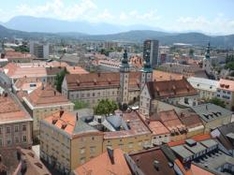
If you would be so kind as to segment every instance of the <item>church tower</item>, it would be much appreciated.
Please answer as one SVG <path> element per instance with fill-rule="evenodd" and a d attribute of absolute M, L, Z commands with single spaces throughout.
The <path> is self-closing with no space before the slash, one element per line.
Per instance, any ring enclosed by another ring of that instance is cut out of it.
<path fill-rule="evenodd" d="M 129 77 L 130 67 L 128 63 L 128 57 L 127 52 L 128 51 L 124 50 L 123 58 L 122 58 L 120 66 L 120 94 L 119 98 L 120 96 L 119 102 L 122 104 L 128 104 L 128 93 Z"/>
<path fill-rule="evenodd" d="M 142 72 L 141 75 L 141 90 L 142 90 L 146 82 L 148 82 L 152 81 L 153 77 L 152 77 L 153 72 L 150 61 L 150 51 L 148 50 L 146 50 L 144 56 L 143 54 L 144 63 L 143 67 L 141 71 Z"/>
<path fill-rule="evenodd" d="M 202 65 L 203 70 L 205 70 L 208 75 L 212 74 L 212 70 L 211 69 L 212 67 L 210 57 L 210 41 L 207 46 L 205 56 L 203 60 L 203 67 Z"/>

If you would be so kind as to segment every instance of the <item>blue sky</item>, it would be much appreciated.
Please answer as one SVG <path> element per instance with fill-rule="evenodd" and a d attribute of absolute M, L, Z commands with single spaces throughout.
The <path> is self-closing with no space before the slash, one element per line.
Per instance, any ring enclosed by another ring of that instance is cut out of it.
<path fill-rule="evenodd" d="M 200 31 L 209 34 L 234 34 L 234 14 L 233 10 L 234 6 L 234 0 L 8 0 L 0 2 L 0 21 L 5 22 L 15 16 L 22 15 L 27 15 L 39 17 L 46 17 L 73 21 L 80 20 L 96 23 L 97 22 L 104 22 L 113 24 L 128 25 L 138 24 L 161 28 L 170 31 Z"/>

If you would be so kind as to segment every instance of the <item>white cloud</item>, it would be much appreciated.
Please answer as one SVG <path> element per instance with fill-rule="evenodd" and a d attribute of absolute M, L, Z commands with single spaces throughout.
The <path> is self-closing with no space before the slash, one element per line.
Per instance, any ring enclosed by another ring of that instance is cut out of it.
<path fill-rule="evenodd" d="M 172 30 L 180 31 L 191 30 L 195 31 L 195 30 L 204 32 L 208 34 L 213 34 L 217 33 L 228 34 L 234 33 L 234 20 L 228 19 L 224 17 L 224 15 L 219 13 L 216 17 L 210 20 L 202 16 L 196 17 L 182 17 L 178 18 L 175 22 L 171 27 Z"/>
<path fill-rule="evenodd" d="M 119 14 L 119 18 L 116 20 L 124 21 L 122 22 L 127 22 L 131 24 L 152 24 L 152 22 L 156 22 L 160 20 L 161 18 L 162 17 L 158 15 L 156 10 L 150 10 L 144 13 L 141 13 L 135 10 L 133 10 L 126 13 L 127 12 L 122 12 Z"/>
<path fill-rule="evenodd" d="M 103 12 L 99 13 L 96 17 L 93 18 L 93 21 L 97 21 L 98 22 L 103 21 L 108 22 L 106 21 L 111 21 L 115 19 L 113 15 L 110 13 L 108 9 L 104 9 Z"/>
<path fill-rule="evenodd" d="M 41 17 L 48 17 L 57 18 L 67 20 L 69 20 L 84 19 L 89 17 L 89 13 L 98 8 L 95 5 L 92 0 L 82 0 L 81 2 L 73 4 L 69 6 L 65 5 L 62 0 L 53 0 L 51 1 L 47 1 L 45 4 L 37 6 L 30 6 L 26 4 L 22 4 L 16 7 L 16 13 L 22 15 L 27 15 Z"/>

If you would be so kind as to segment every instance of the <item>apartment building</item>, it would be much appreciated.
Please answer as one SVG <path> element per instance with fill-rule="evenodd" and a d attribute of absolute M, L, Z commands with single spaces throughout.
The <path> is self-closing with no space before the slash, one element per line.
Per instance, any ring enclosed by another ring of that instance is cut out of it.
<path fill-rule="evenodd" d="M 233 111 L 234 109 L 234 82 L 233 80 L 221 79 L 220 78 L 219 83 L 217 89 L 217 98 L 218 98 L 223 101 L 225 102 L 225 104 L 226 108 Z"/>
<path fill-rule="evenodd" d="M 199 94 L 199 98 L 202 100 L 209 100 L 217 96 L 216 95 L 216 94 L 219 83 L 219 81 L 215 80 L 208 79 L 204 78 L 194 77 L 190 77 L 187 79 L 190 84 L 197 90 Z"/>
<path fill-rule="evenodd" d="M 77 167 L 81 165 L 102 153 L 102 149 L 103 133 L 92 127 L 87 124 L 80 119 L 78 115 L 65 111 L 61 110 L 52 114 L 40 122 L 40 147 L 41 145 L 40 154 L 41 158 L 47 162 L 52 166 L 57 169 L 66 174 L 68 174 Z"/>
<path fill-rule="evenodd" d="M 25 107 L 33 119 L 33 138 L 37 138 L 39 134 L 39 121 L 43 119 L 47 116 L 53 113 L 62 109 L 66 111 L 73 111 L 74 105 L 73 103 L 69 101 L 69 100 L 50 85 L 49 84 L 45 85 L 43 83 L 43 85 L 39 87 L 32 92 L 26 96 L 22 97 L 23 103 Z"/>
<path fill-rule="evenodd" d="M 15 97 L 11 94 L 7 92 L 3 91 L 1 91 L 0 96 L 0 144 L 0 148 L 9 148 L 19 146 L 24 147 L 28 147 L 32 145 L 32 124 L 33 120 L 30 116 L 23 108 L 18 102 Z"/>
<path fill-rule="evenodd" d="M 112 132 L 104 132 L 103 145 L 103 150 L 105 150 L 109 147 L 112 147 L 113 149 L 120 148 L 125 152 L 132 152 L 132 153 L 140 151 L 144 149 L 144 147 L 148 147 L 151 143 L 151 132 L 138 114 L 137 112 L 133 111 L 129 113 L 120 113 L 116 115 L 110 116 L 106 120 L 112 125 L 110 126 L 114 126 Z"/>

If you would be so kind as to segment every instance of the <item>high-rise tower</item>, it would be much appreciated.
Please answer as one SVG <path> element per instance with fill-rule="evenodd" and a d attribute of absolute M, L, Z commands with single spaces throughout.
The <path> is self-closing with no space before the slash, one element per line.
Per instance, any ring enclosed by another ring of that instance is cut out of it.
<path fill-rule="evenodd" d="M 128 57 L 127 52 L 125 49 L 123 56 L 122 61 L 121 59 L 120 70 L 120 97 L 119 102 L 122 104 L 128 104 L 128 93 L 129 77 L 130 67 L 128 63 Z"/>
<path fill-rule="evenodd" d="M 159 62 L 157 61 L 159 61 L 158 58 L 159 42 L 158 40 L 146 40 L 145 42 L 144 40 L 143 56 L 144 60 L 145 58 L 146 52 L 149 52 L 150 58 L 150 63 L 152 67 L 152 68 L 156 67 Z"/>

